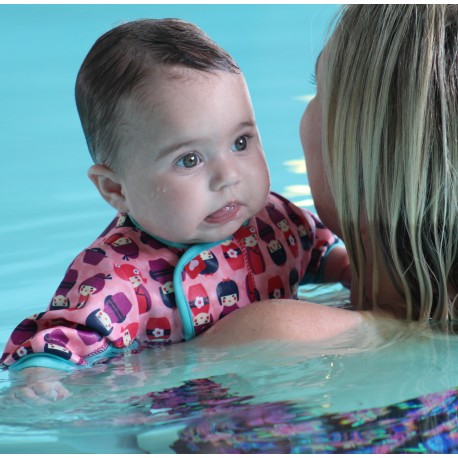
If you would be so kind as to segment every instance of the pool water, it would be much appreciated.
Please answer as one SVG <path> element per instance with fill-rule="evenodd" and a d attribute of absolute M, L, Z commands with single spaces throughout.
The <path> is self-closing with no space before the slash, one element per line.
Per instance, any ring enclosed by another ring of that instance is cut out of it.
<path fill-rule="evenodd" d="M 134 351 L 82 371 L 67 374 L 62 381 L 72 396 L 59 402 L 40 405 L 12 402 L 10 395 L 16 382 L 0 371 L 0 453 L 55 453 L 292 452 L 456 452 L 458 441 L 456 386 L 458 337 L 433 328 L 398 325 L 366 330 L 318 345 L 265 342 L 237 348 L 202 349 L 191 343 Z M 2 348 L 14 327 L 26 316 L 44 310 L 73 257 L 99 234 L 113 216 L 113 210 L 102 201 L 85 175 L 90 162 L 73 99 L 74 78 L 85 55 L 98 36 L 121 21 L 147 17 L 179 17 L 196 23 L 236 58 L 246 76 L 272 177 L 272 188 L 301 205 L 313 209 L 298 134 L 299 119 L 314 90 L 310 77 L 336 5 L 0 5 L 0 30 L 2 66 L 0 85 L 3 165 L 0 169 L 0 182 L 4 224 L 0 228 L 3 244 L 0 254 L 0 344 Z M 337 306 L 348 303 L 348 291 L 338 286 L 302 288 L 301 297 Z"/>

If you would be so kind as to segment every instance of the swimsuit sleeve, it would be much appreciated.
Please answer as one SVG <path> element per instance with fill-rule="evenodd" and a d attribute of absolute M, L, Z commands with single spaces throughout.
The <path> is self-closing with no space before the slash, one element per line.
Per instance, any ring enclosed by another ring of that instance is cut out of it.
<path fill-rule="evenodd" d="M 309 221 L 314 233 L 311 258 L 305 274 L 300 284 L 313 283 L 320 283 L 323 281 L 324 269 L 327 258 L 333 249 L 338 246 L 343 246 L 343 244 L 337 236 L 333 232 L 326 228 L 317 216 L 308 210 L 304 210 L 306 216 Z"/>
<path fill-rule="evenodd" d="M 100 249 L 95 248 L 86 250 L 78 256 L 70 266 L 45 312 L 36 314 L 22 321 L 14 330 L 8 341 L 0 361 L 3 367 L 8 367 L 14 364 L 17 369 L 36 366 L 64 369 L 91 365 L 95 360 L 106 357 L 123 350 L 134 342 L 139 326 L 139 313 L 134 286 L 128 281 L 122 281 L 116 268 L 116 263 Z"/>

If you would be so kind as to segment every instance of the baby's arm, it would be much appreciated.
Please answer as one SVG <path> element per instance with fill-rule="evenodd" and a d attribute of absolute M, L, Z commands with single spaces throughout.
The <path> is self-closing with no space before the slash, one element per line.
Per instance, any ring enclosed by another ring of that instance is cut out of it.
<path fill-rule="evenodd" d="M 347 250 L 342 244 L 331 249 L 326 258 L 323 274 L 323 281 L 326 283 L 342 283 L 345 287 L 350 288 L 351 284 L 351 270 Z"/>

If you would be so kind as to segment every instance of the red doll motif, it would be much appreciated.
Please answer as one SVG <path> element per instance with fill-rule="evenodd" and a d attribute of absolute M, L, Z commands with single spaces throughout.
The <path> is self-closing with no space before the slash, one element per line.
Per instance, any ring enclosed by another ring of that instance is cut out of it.
<path fill-rule="evenodd" d="M 213 323 L 213 319 L 210 313 L 210 301 L 207 292 L 202 284 L 196 284 L 189 287 L 188 292 L 188 302 L 193 315 L 193 321 L 196 333 L 197 334 L 208 328 Z"/>
<path fill-rule="evenodd" d="M 247 255 L 250 266 L 252 270 L 255 275 L 263 273 L 265 270 L 265 262 L 259 246 L 255 227 L 251 226 L 243 226 L 236 232 L 236 236 L 241 240 L 246 250 Z"/>
<path fill-rule="evenodd" d="M 146 330 L 147 338 L 151 341 L 156 341 L 162 343 L 169 340 L 171 333 L 171 325 L 169 320 L 165 317 L 159 317 L 157 318 L 151 318 L 147 321 Z"/>
<path fill-rule="evenodd" d="M 133 287 L 136 295 L 140 314 L 146 313 L 150 310 L 151 306 L 151 299 L 150 295 L 148 291 L 142 283 L 147 283 L 147 279 L 141 276 L 140 271 L 134 266 L 130 264 L 115 264 L 114 269 L 115 273 L 121 278 L 126 281 L 129 281 Z"/>
<path fill-rule="evenodd" d="M 280 277 L 276 276 L 271 278 L 268 281 L 268 294 L 270 299 L 280 299 L 285 297 L 285 289 L 282 281 Z"/>
<path fill-rule="evenodd" d="M 235 242 L 232 238 L 231 238 L 221 243 L 221 247 L 223 252 L 224 257 L 228 263 L 232 270 L 236 271 L 244 267 L 244 261 L 241 249 Z"/>

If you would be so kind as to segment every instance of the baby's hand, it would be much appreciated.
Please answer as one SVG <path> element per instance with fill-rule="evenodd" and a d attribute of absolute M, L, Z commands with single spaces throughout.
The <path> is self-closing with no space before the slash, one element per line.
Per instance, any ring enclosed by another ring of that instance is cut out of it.
<path fill-rule="evenodd" d="M 324 283 L 336 283 L 340 282 L 347 288 L 351 288 L 351 270 L 348 255 L 346 249 L 342 246 L 337 246 L 329 252 L 324 269 Z"/>
<path fill-rule="evenodd" d="M 67 398 L 73 394 L 59 381 L 67 374 L 65 372 L 39 367 L 33 367 L 24 369 L 13 375 L 12 386 L 6 398 L 11 402 L 40 405 L 47 404 Z"/>

